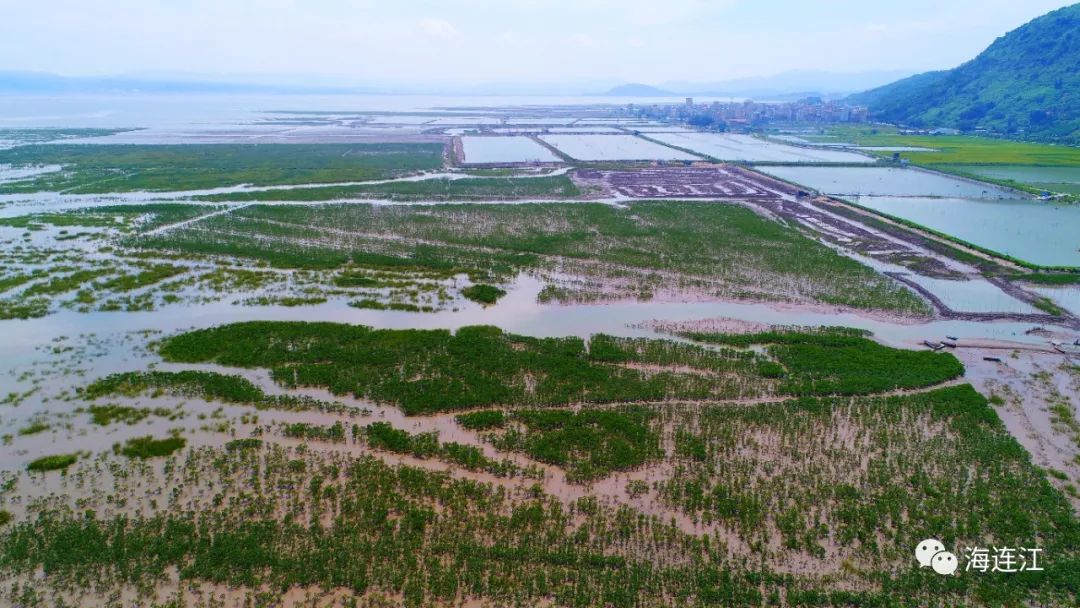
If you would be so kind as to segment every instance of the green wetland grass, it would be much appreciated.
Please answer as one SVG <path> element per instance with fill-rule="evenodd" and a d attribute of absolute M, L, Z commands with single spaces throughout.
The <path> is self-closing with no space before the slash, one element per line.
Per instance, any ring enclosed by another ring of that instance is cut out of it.
<path fill-rule="evenodd" d="M 505 333 L 494 327 L 464 327 L 453 333 L 443 330 L 381 330 L 345 324 L 292 322 L 248 322 L 189 332 L 165 339 L 159 350 L 168 361 L 270 369 L 272 378 L 289 389 L 308 386 L 397 406 L 407 415 L 435 414 L 462 409 L 497 406 L 514 408 L 471 411 L 454 417 L 460 427 L 481 433 L 497 450 L 523 453 L 536 461 L 561 467 L 571 482 L 585 482 L 639 467 L 662 456 L 655 414 L 649 409 L 620 403 L 757 399 L 772 396 L 870 395 L 903 389 L 918 390 L 948 382 L 964 374 L 959 361 L 950 354 L 894 349 L 871 341 L 863 331 L 834 328 L 819 330 L 782 329 L 758 334 L 682 334 L 700 344 L 596 335 L 590 338 L 533 338 Z M 245 378 L 207 371 L 117 373 L 91 383 L 79 393 L 86 399 L 159 393 L 254 406 L 261 409 L 334 409 L 328 404 L 288 395 L 268 396 Z M 385 424 L 363 429 L 371 447 L 422 457 L 448 458 L 447 448 L 485 470 L 502 470 L 465 445 L 440 446 L 436 435 L 413 435 Z M 294 423 L 282 428 L 286 437 L 338 442 L 346 440 L 345 427 Z M 89 409 L 95 419 L 137 421 L 150 414 L 149 410 L 96 404 Z M 568 410 L 558 406 L 617 405 L 607 410 Z"/>
<path fill-rule="evenodd" d="M 157 371 L 116 373 L 99 379 L 80 389 L 79 395 L 86 400 L 95 400 L 110 396 L 134 397 L 146 393 L 167 394 L 176 397 L 191 397 L 234 404 L 249 405 L 259 409 L 272 409 L 298 411 L 309 410 L 344 412 L 350 409 L 338 403 L 330 403 L 307 397 L 290 395 L 269 395 L 247 379 L 237 376 L 213 372 L 187 370 L 175 372 Z M 95 423 L 105 425 L 117 420 L 131 424 L 145 418 L 147 413 L 143 410 L 120 406 L 91 406 L 89 410 Z M 165 413 L 154 410 L 160 415 Z"/>
<path fill-rule="evenodd" d="M 463 289 L 461 293 L 466 298 L 482 304 L 488 305 L 496 303 L 499 299 L 506 295 L 506 291 L 494 286 L 485 284 L 477 284 Z"/>
<path fill-rule="evenodd" d="M 81 312 L 150 310 L 182 299 L 176 292 L 182 282 L 194 282 L 189 272 L 199 267 L 165 262 L 152 252 L 117 250 L 116 240 L 126 234 L 149 230 L 192 219 L 219 210 L 217 206 L 163 203 L 159 204 L 113 205 L 73 210 L 63 213 L 40 213 L 0 220 L 0 225 L 21 229 L 48 231 L 45 242 L 16 244 L 4 250 L 0 265 L 0 319 L 25 319 L 41 317 L 65 308 Z M 74 226 L 94 227 L 96 231 L 72 233 L 67 229 Z M 66 244 L 66 240 L 81 240 L 73 246 Z"/>
<path fill-rule="evenodd" d="M 180 453 L 169 468 L 132 470 L 131 493 L 166 481 L 176 488 L 155 511 L 134 516 L 56 506 L 10 522 L 0 536 L 0 565 L 9 576 L 3 597 L 30 606 L 52 605 L 50 592 L 74 593 L 73 599 L 124 589 L 148 602 L 160 581 L 228 585 L 252 602 L 266 591 L 336 591 L 367 605 L 449 606 L 468 600 L 498 604 L 635 607 L 650 606 L 873 606 L 1074 604 L 1080 587 L 1080 527 L 1067 502 L 1048 482 L 979 394 L 966 385 L 906 396 L 804 398 L 773 404 L 663 407 L 640 414 L 671 436 L 671 453 L 648 454 L 669 469 L 666 477 L 635 487 L 639 498 L 658 502 L 703 524 L 696 533 L 685 532 L 670 516 L 646 514 L 627 504 L 606 504 L 595 497 L 557 498 L 537 482 L 524 492 L 410 465 L 389 465 L 372 456 L 287 448 L 254 438 L 233 440 L 224 448 L 197 447 Z M 945 578 L 915 565 L 911 549 L 926 536 L 940 538 L 950 546 L 1037 543 L 1048 555 L 1043 572 Z M 350 433 L 377 450 L 470 462 L 441 447 L 435 438 L 374 423 Z M 595 428 L 593 414 L 542 410 L 524 414 L 520 422 L 552 439 L 551 459 L 593 442 L 576 442 L 558 431 Z M 598 425 L 619 437 L 626 420 Z M 23 586 L 18 583 L 41 569 L 50 575 Z M 634 408 L 619 411 L 637 418 Z"/>
<path fill-rule="evenodd" d="M 56 249 L 18 255 L 29 264 L 55 260 L 49 268 L 0 276 L 0 318 L 33 318 L 64 308 L 82 311 L 144 311 L 205 298 L 223 298 L 233 292 L 266 288 L 275 294 L 233 300 L 246 305 L 306 306 L 345 296 L 361 308 L 423 312 L 443 310 L 460 297 L 491 305 L 517 273 L 529 272 L 549 282 L 540 300 L 572 303 L 632 299 L 649 301 L 656 295 L 825 303 L 922 315 L 930 313 L 927 303 L 899 284 L 827 248 L 793 228 L 768 220 L 738 206 L 712 203 L 641 202 L 621 208 L 598 204 L 446 205 L 435 207 L 351 205 L 280 206 L 256 205 L 219 214 L 223 207 L 173 203 L 108 206 L 61 214 L 42 214 L 11 220 L 38 225 L 105 227 L 106 244 L 98 252 L 115 257 L 115 263 L 88 264 Z M 464 273 L 477 285 L 461 288 L 449 284 Z M 183 224 L 160 233 L 153 229 Z"/>
<path fill-rule="evenodd" d="M 238 451 L 253 450 L 261 448 L 264 444 L 263 439 L 253 438 L 245 438 L 228 441 L 225 445 L 225 450 L 231 452 Z"/>
<path fill-rule="evenodd" d="M 405 302 L 384 302 L 374 299 L 368 298 L 349 302 L 349 306 L 360 309 L 379 310 L 388 310 L 408 312 L 435 312 L 434 307 L 417 305 Z"/>
<path fill-rule="evenodd" d="M 322 426 L 309 423 L 296 423 L 285 425 L 282 430 L 283 435 L 287 437 L 321 441 L 342 442 L 346 440 L 346 433 L 344 425 L 340 422 L 337 422 L 332 425 Z"/>
<path fill-rule="evenodd" d="M 0 139 L 21 144 L 43 143 L 70 139 L 102 137 L 139 130 L 128 128 L 79 128 L 57 127 L 29 127 L 27 128 L 0 128 Z"/>
<path fill-rule="evenodd" d="M 121 292 L 139 289 L 175 277 L 188 271 L 186 267 L 167 264 L 157 264 L 145 267 L 145 269 L 133 274 L 125 273 L 104 281 L 95 286 L 99 289 Z"/>
<path fill-rule="evenodd" d="M 908 290 L 867 267 L 828 248 L 795 229 L 757 215 L 742 206 L 704 202 L 633 202 L 622 208 L 601 204 L 452 204 L 418 207 L 353 204 L 250 206 L 163 234 L 129 237 L 125 246 L 186 255 L 210 255 L 251 260 L 278 267 L 320 270 L 341 269 L 350 264 L 371 269 L 417 269 L 429 272 L 465 272 L 473 276 L 506 276 L 525 270 L 540 271 L 560 265 L 565 272 L 586 277 L 591 286 L 557 290 L 568 300 L 629 297 L 650 299 L 655 290 L 671 289 L 727 297 L 816 302 L 917 314 L 929 313 L 928 305 Z"/>
<path fill-rule="evenodd" d="M 661 498 L 706 522 L 717 522 L 754 547 L 770 542 L 770 536 L 779 535 L 784 550 L 826 557 L 837 544 L 854 550 L 847 554 L 852 563 L 873 563 L 884 558 L 902 563 L 922 537 L 945 538 L 954 545 L 982 545 L 988 537 L 1002 544 L 1022 544 L 1021 538 L 1034 538 L 1067 554 L 1063 561 L 1071 568 L 1078 563 L 1075 544 L 1080 528 L 1070 508 L 1006 430 L 985 399 L 966 384 L 903 397 L 804 399 L 754 408 L 717 406 L 671 415 L 681 475 L 659 483 Z M 1062 579 L 1029 573 L 1027 581 L 967 580 L 962 584 L 981 587 L 968 603 L 1009 603 L 1026 594 L 1028 585 L 1072 587 L 1078 580 L 1071 574 Z M 901 575 L 887 579 L 886 588 L 895 593 L 916 588 L 917 571 L 901 568 Z M 962 518 L 950 509 L 957 504 L 965 505 Z M 856 452 L 844 452 L 854 445 L 866 446 Z"/>
<path fill-rule="evenodd" d="M 633 469 L 660 458 L 663 454 L 657 429 L 653 422 L 656 415 L 652 409 L 638 406 L 627 406 L 616 409 L 571 411 L 558 409 L 538 410 L 523 410 L 514 412 L 512 419 L 518 425 L 492 437 L 492 442 L 502 450 L 523 452 L 539 462 L 556 465 L 566 470 L 568 480 L 578 482 L 589 481 L 605 477 L 613 472 Z"/>
<path fill-rule="evenodd" d="M 99 213 L 72 212 L 64 213 L 42 213 L 4 218 L 0 218 L 0 226 L 15 228 L 31 229 L 41 225 L 49 225 L 59 227 L 112 227 L 118 224 L 115 217 Z"/>
<path fill-rule="evenodd" d="M 488 430 L 503 427 L 506 423 L 507 417 L 504 412 L 497 410 L 483 410 L 481 411 L 471 412 L 457 415 L 455 419 L 458 424 L 464 428 L 472 430 Z"/>
<path fill-rule="evenodd" d="M 364 185 L 335 186 L 241 192 L 198 196 L 193 199 L 209 202 L 326 201 L 346 199 L 441 200 L 544 198 L 578 198 L 583 193 L 567 175 L 537 177 L 480 177 L 453 179 L 446 178 Z"/>
<path fill-rule="evenodd" d="M 185 438 L 177 436 L 160 439 L 156 439 L 151 436 L 145 436 L 128 440 L 118 449 L 119 453 L 129 458 L 147 459 L 167 456 L 183 448 L 187 442 Z"/>
<path fill-rule="evenodd" d="M 38 472 L 42 472 L 66 469 L 75 463 L 79 458 L 79 454 L 61 454 L 41 457 L 30 462 L 27 466 L 27 471 Z"/>
<path fill-rule="evenodd" d="M 91 283 L 97 279 L 112 272 L 107 269 L 83 269 L 31 285 L 23 293 L 23 297 L 40 296 L 55 296 L 73 291 L 83 286 Z"/>
<path fill-rule="evenodd" d="M 792 395 L 818 395 L 827 394 L 850 395 L 869 394 L 897 389 L 914 388 L 942 382 L 962 376 L 964 372 L 962 364 L 950 354 L 896 349 L 881 345 L 856 332 L 837 330 L 833 331 L 779 331 L 736 335 L 686 332 L 682 335 L 695 341 L 744 347 L 754 345 L 764 346 L 775 362 L 763 363 L 758 372 L 780 379 L 779 392 Z"/>
<path fill-rule="evenodd" d="M 25 436 L 33 435 L 44 432 L 52 428 L 50 424 L 40 421 L 36 421 L 28 424 L 18 430 L 18 435 Z"/>
<path fill-rule="evenodd" d="M 1074 167 L 1080 164 L 1080 148 L 966 135 L 902 135 L 895 127 L 875 126 L 830 127 L 828 133 L 836 137 L 819 138 L 824 142 L 842 141 L 863 146 L 896 146 L 929 148 L 935 151 L 921 152 L 902 152 L 901 157 L 910 159 L 913 163 L 930 166 L 941 165 L 1020 165 L 1054 167 Z M 883 156 L 891 156 L 892 152 L 877 152 Z"/>
<path fill-rule="evenodd" d="M 139 235 L 223 211 L 222 206 L 154 203 L 138 205 L 113 205 L 52 214 L 34 214 L 9 220 L 18 227 L 36 226 L 49 233 L 44 243 L 17 244 L 0 262 L 0 319 L 35 318 L 66 309 L 82 312 L 103 311 L 148 311 L 179 304 L 199 304 L 230 298 L 232 304 L 251 306 L 308 306 L 324 303 L 333 298 L 356 298 L 357 303 L 369 300 L 373 308 L 427 312 L 448 308 L 459 296 L 458 275 L 465 274 L 475 281 L 494 281 L 502 278 L 434 259 L 436 267 L 420 266 L 393 256 L 358 256 L 366 265 L 345 264 L 338 275 L 325 272 L 326 262 L 310 258 L 301 273 L 264 268 L 265 262 L 215 258 L 195 254 L 126 248 L 123 243 Z M 97 256 L 87 256 L 87 247 L 56 246 L 70 225 L 87 224 L 104 228 L 89 235 L 87 245 L 97 245 Z"/>
<path fill-rule="evenodd" d="M 247 322 L 188 332 L 163 340 L 159 351 L 167 361 L 270 369 L 273 379 L 287 387 L 315 386 L 332 392 L 394 404 L 410 415 L 497 405 L 561 405 L 575 403 L 717 399 L 734 399 L 772 394 L 789 395 L 862 394 L 934 385 L 961 376 L 964 367 L 950 354 L 887 348 L 859 335 L 778 334 L 787 342 L 770 346 L 770 358 L 742 348 L 712 348 L 657 339 L 631 339 L 597 335 L 586 341 L 579 338 L 535 338 L 508 334 L 495 327 L 477 326 L 456 330 L 377 330 L 364 326 L 329 323 L 283 322 Z M 260 390 L 239 378 L 192 372 L 163 377 L 163 372 L 114 376 L 88 387 L 88 396 L 143 389 L 150 383 L 180 382 L 180 378 L 197 378 L 219 396 L 258 403 Z M 752 344 L 768 344 L 777 337 L 763 334 Z M 703 341 L 720 341 L 713 335 L 692 336 Z"/>
<path fill-rule="evenodd" d="M 25 319 L 39 318 L 47 315 L 49 311 L 49 301 L 45 298 L 34 298 L 30 299 L 10 299 L 0 300 L 0 320 Z"/>
<path fill-rule="evenodd" d="M 366 424 L 289 422 L 229 435 L 223 447 L 188 446 L 182 436 L 143 436 L 115 445 L 115 453 L 55 455 L 34 461 L 21 485 L 72 479 L 101 493 L 0 511 L 0 601 L 27 606 L 82 605 L 122 597 L 149 606 L 199 605 L 152 592 L 212 584 L 248 606 L 266 605 L 282 594 L 357 597 L 356 605 L 452 606 L 461 604 L 586 606 L 770 606 L 1075 605 L 1080 587 L 1080 531 L 1067 502 L 1010 436 L 984 399 L 967 385 L 952 386 L 964 370 L 951 354 L 887 349 L 860 332 L 785 330 L 739 336 L 699 333 L 679 336 L 694 343 L 612 337 L 535 339 L 481 326 L 448 331 L 384 330 L 336 324 L 252 322 L 183 333 L 160 342 L 166 360 L 266 369 L 282 388 L 320 387 L 454 423 L 477 443 L 444 442 L 435 432 L 410 432 L 383 421 Z M 154 257 L 220 255 L 283 268 L 319 271 L 339 289 L 381 288 L 404 273 L 443 278 L 465 273 L 476 284 L 472 299 L 497 301 L 501 283 L 516 272 L 568 267 L 602 283 L 621 279 L 659 291 L 674 285 L 726 297 L 736 285 L 761 287 L 752 296 L 911 312 L 927 310 L 912 294 L 790 228 L 725 204 L 641 202 L 622 209 L 600 205 L 448 205 L 436 208 L 376 208 L 366 205 L 252 206 L 157 235 L 139 236 L 139 231 L 204 215 L 212 208 L 183 204 L 156 214 L 137 206 L 98 215 L 43 215 L 20 226 L 121 226 L 148 261 L 103 276 L 13 278 L 12 290 L 31 284 L 66 291 L 32 297 L 45 299 L 92 287 L 123 293 L 163 284 L 181 275 Z M 135 371 L 100 378 L 79 392 L 94 425 L 133 424 L 176 411 L 142 406 L 143 399 L 198 399 L 247 407 L 352 414 L 344 406 L 270 393 L 241 377 L 212 372 Z M 134 160 L 39 177 L 35 187 L 94 191 L 93 179 L 118 180 L 144 190 L 175 183 L 193 187 L 254 177 L 256 183 L 335 176 L 345 167 L 325 158 L 297 168 L 272 159 L 246 173 L 222 164 L 214 177 L 181 159 L 174 175 L 137 174 Z M 1045 574 L 947 579 L 913 568 L 909 547 L 930 535 L 951 546 L 1038 543 L 1052 559 Z M 563 188 L 560 183 L 492 181 L 392 186 L 380 194 L 407 200 L 445 187 L 445 196 L 502 196 L 507 188 Z M 205 280 L 262 286 L 264 270 L 226 269 Z M 422 311 L 421 304 L 374 300 L 356 292 L 356 305 Z M 308 303 L 297 296 L 267 296 L 265 303 Z M 363 168 L 397 175 L 408 164 Z M 105 403 L 112 396 L 136 401 L 139 407 Z"/>
<path fill-rule="evenodd" d="M 644 363 L 696 365 L 708 371 L 752 367 L 752 354 L 733 351 L 722 353 L 665 341 L 623 341 L 605 336 L 592 339 L 588 350 L 582 338 L 541 339 L 507 334 L 497 328 L 481 326 L 462 328 L 453 333 L 445 330 L 376 330 L 368 327 L 333 323 L 251 322 L 195 331 L 168 338 L 159 349 L 166 360 L 191 363 L 212 362 L 230 366 L 270 368 L 273 378 L 287 387 L 320 386 L 336 394 L 346 394 L 395 404 L 409 415 L 501 404 L 561 404 L 575 401 L 604 402 L 643 398 L 662 399 L 672 395 L 700 398 L 718 394 L 739 395 L 745 387 L 720 375 L 713 377 L 673 372 L 651 376 L 610 362 L 615 356 Z"/>
<path fill-rule="evenodd" d="M 469 471 L 478 471 L 501 477 L 520 475 L 539 476 L 536 471 L 525 471 L 507 459 L 499 460 L 488 457 L 479 447 L 453 442 L 440 442 L 436 432 L 412 433 L 396 428 L 385 422 L 376 422 L 365 426 L 354 428 L 354 436 L 361 437 L 368 447 L 372 449 L 411 456 L 420 459 L 436 459 L 453 464 Z"/>
<path fill-rule="evenodd" d="M 46 276 L 47 272 L 38 268 L 33 271 L 13 274 L 9 274 L 0 278 L 0 292 L 11 290 L 26 284 L 32 281 Z"/>
<path fill-rule="evenodd" d="M 182 436 L 144 436 L 114 446 L 115 454 L 52 456 L 36 469 L 65 468 L 65 479 L 97 488 L 106 472 L 120 476 L 73 507 L 62 502 L 41 503 L 30 516 L 17 512 L 0 533 L 0 599 L 29 606 L 77 605 L 122 591 L 147 606 L 185 598 L 153 595 L 155 589 L 227 584 L 243 603 L 290 593 L 339 593 L 364 605 L 453 606 L 464 602 L 560 606 L 918 606 L 942 602 L 958 605 L 1071 605 L 1080 590 L 1080 526 L 1067 501 L 1012 437 L 985 398 L 967 384 L 949 384 L 964 371 L 952 354 L 887 349 L 859 330 L 784 328 L 749 334 L 686 333 L 681 341 L 596 335 L 591 338 L 527 338 L 484 326 L 442 330 L 383 330 L 334 323 L 250 322 L 186 332 L 163 339 L 158 349 L 167 361 L 264 368 L 283 386 L 318 386 L 399 406 L 406 413 L 438 417 L 467 431 L 468 442 L 443 440 L 438 431 L 413 432 L 387 420 L 280 421 L 228 439 L 223 447 L 184 444 Z M 910 549 L 925 537 L 941 538 L 950 547 L 1037 543 L 1048 555 L 1043 573 L 945 578 L 916 567 Z M 84 388 L 83 397 L 173 395 L 257 406 L 269 397 L 243 378 L 210 372 L 151 372 L 110 375 Z M 144 412 L 105 405 L 89 413 L 105 422 L 141 421 Z M 170 488 L 145 502 L 148 488 Z M 139 509 L 118 513 L 114 506 L 135 503 Z"/>
<path fill-rule="evenodd" d="M 247 184 L 263 186 L 303 183 L 323 183 L 383 179 L 409 173 L 439 169 L 442 165 L 443 144 L 374 144 L 280 144 L 262 145 L 240 144 L 178 145 L 82 145 L 66 144 L 21 146 L 0 151 L 0 163 L 16 165 L 62 165 L 64 170 L 21 181 L 0 185 L 0 192 L 12 193 L 50 191 L 91 194 L 112 192 L 193 190 Z"/>
<path fill-rule="evenodd" d="M 144 408 L 128 406 L 123 406 L 116 404 L 106 404 L 104 405 L 92 405 L 85 409 L 90 414 L 92 423 L 101 426 L 106 426 L 116 423 L 124 423 L 130 425 L 136 424 L 153 415 L 164 417 L 172 417 L 175 411 L 164 408 Z"/>
<path fill-rule="evenodd" d="M 1080 272 L 1054 274 L 1050 273 L 1038 273 L 1016 274 L 1009 277 L 1014 280 L 1018 280 L 1038 285 L 1059 286 L 1067 286 L 1080 284 Z"/>

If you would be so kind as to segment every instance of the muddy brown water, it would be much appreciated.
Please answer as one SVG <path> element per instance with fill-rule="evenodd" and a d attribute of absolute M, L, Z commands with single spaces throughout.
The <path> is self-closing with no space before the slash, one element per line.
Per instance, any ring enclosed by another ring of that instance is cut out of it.
<path fill-rule="evenodd" d="M 148 312 L 60 312 L 40 319 L 1 322 L 4 348 L 0 349 L 0 394 L 19 393 L 39 388 L 18 406 L 5 408 L 0 417 L 3 432 L 12 433 L 42 412 L 67 415 L 82 404 L 78 399 L 63 401 L 64 394 L 112 372 L 144 370 L 152 366 L 171 368 L 146 343 L 181 331 L 249 320 L 335 321 L 384 328 L 454 329 L 477 324 L 496 325 L 508 332 L 539 337 L 591 335 L 597 333 L 634 337 L 659 337 L 652 321 L 681 322 L 721 318 L 769 325 L 830 326 L 842 325 L 870 330 L 882 343 L 916 349 L 924 339 L 939 340 L 952 335 L 963 341 L 990 340 L 1046 348 L 1047 337 L 1028 333 L 1031 323 L 952 320 L 915 321 L 877 318 L 867 313 L 828 307 L 736 302 L 628 302 L 572 306 L 540 304 L 535 300 L 544 282 L 525 274 L 518 277 L 508 295 L 496 305 L 487 308 L 465 301 L 455 310 L 431 313 L 366 310 L 349 307 L 344 301 L 331 301 L 318 305 L 294 308 L 277 306 L 249 307 L 220 302 L 197 305 L 175 305 Z M 0 449 L 6 463 L 19 467 L 36 455 L 54 452 L 57 447 L 46 435 L 21 437 Z M 403 418 L 396 409 L 358 403 L 410 431 L 440 430 L 447 440 L 456 440 L 456 429 L 427 427 L 425 423 Z M 82 355 L 67 357 L 52 353 L 53 347 L 84 349 Z M 256 372 L 246 372 L 251 379 L 273 392 L 273 383 Z M 285 419 L 318 419 L 321 415 L 309 413 L 280 415 Z M 75 441 L 77 449 L 90 449 L 94 442 Z M 195 414 L 211 412 L 216 407 L 194 408 Z M 327 394 L 318 394 L 319 399 L 336 400 Z M 261 418 L 278 418 L 261 412 Z M 1061 329 L 1061 336 L 1073 335 Z"/>

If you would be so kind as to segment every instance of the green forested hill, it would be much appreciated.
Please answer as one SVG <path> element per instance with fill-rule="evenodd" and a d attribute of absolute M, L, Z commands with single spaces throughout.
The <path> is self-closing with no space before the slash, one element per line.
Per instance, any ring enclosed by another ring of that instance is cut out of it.
<path fill-rule="evenodd" d="M 971 130 L 980 127 L 1003 133 L 1027 136 L 1042 140 L 1080 143 L 1080 3 L 1044 15 L 999 38 L 976 58 L 952 70 L 924 73 L 853 96 L 848 100 L 868 105 L 875 118 L 917 126 L 950 127 Z"/>

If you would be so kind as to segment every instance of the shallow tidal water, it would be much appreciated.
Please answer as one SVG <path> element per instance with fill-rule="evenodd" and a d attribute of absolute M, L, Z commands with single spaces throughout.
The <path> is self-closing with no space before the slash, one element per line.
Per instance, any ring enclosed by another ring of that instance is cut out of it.
<path fill-rule="evenodd" d="M 1060 204 L 1031 200 L 983 200 L 963 198 L 934 198 L 861 196 L 851 199 L 858 204 L 883 213 L 911 221 L 936 231 L 946 233 L 973 244 L 1029 262 L 1047 266 L 1080 266 L 1080 204 Z"/>
<path fill-rule="evenodd" d="M 803 185 L 826 194 L 842 196 L 946 197 L 988 199 L 1015 198 L 1019 195 L 1014 191 L 989 184 L 950 176 L 914 168 L 886 167 L 775 166 L 759 168 L 763 172 L 794 183 Z"/>
<path fill-rule="evenodd" d="M 177 305 L 146 312 L 99 312 L 81 313 L 64 310 L 43 318 L 0 322 L 7 347 L 0 352 L 0 364 L 9 363 L 15 354 L 59 337 L 93 333 L 102 335 L 141 331 L 172 332 L 251 320 L 328 321 L 367 325 L 380 328 L 456 329 L 468 325 L 495 325 L 508 332 L 538 337 L 587 336 L 598 333 L 641 337 L 658 336 L 653 330 L 636 326 L 655 319 L 673 322 L 723 317 L 772 325 L 845 326 L 869 330 L 882 341 L 897 346 L 911 346 L 925 339 L 952 335 L 1036 343 L 1042 340 L 1024 334 L 1031 324 L 1022 322 L 986 322 L 955 320 L 935 320 L 923 323 L 881 320 L 854 311 L 783 304 L 731 302 L 632 302 L 566 305 L 537 303 L 536 296 L 545 283 L 527 275 L 519 276 L 507 296 L 488 308 L 466 301 L 456 310 L 429 313 L 360 309 L 348 306 L 346 300 L 332 300 L 322 304 L 299 307 L 234 305 L 227 301 L 196 305 Z"/>
<path fill-rule="evenodd" d="M 136 426 L 120 425 L 64 433 L 61 426 L 85 402 L 69 398 L 77 389 L 111 373 L 152 370 L 207 369 L 242 375 L 271 393 L 280 392 L 265 370 L 240 370 L 209 365 L 176 365 L 162 362 L 152 345 L 155 340 L 182 331 L 244 321 L 329 321 L 398 329 L 454 329 L 471 325 L 495 325 L 508 332 L 538 337 L 587 336 L 599 333 L 636 337 L 662 337 L 648 321 L 683 322 L 720 318 L 774 325 L 801 326 L 846 326 L 870 330 L 881 342 L 898 347 L 920 348 L 923 340 L 939 341 L 950 335 L 977 344 L 990 340 L 1045 347 L 1045 337 L 1027 333 L 1032 323 L 947 320 L 920 322 L 875 318 L 853 311 L 782 304 L 723 302 L 666 303 L 632 301 L 608 304 L 559 305 L 538 303 L 536 298 L 545 283 L 523 273 L 500 303 L 487 307 L 465 301 L 455 310 L 427 313 L 355 309 L 341 299 L 303 307 L 233 305 L 228 301 L 191 305 L 174 305 L 147 312 L 101 312 L 81 313 L 65 310 L 40 319 L 0 321 L 4 347 L 0 351 L 0 378 L 4 395 L 38 389 L 28 399 L 4 412 L 0 425 L 10 434 L 44 415 L 58 429 L 22 439 L 0 449 L 0 455 L 21 464 L 46 454 L 73 449 L 95 450 L 103 446 L 102 432 L 110 443 L 153 432 L 161 434 L 179 424 L 155 416 Z M 181 407 L 191 416 L 183 424 L 199 443 L 220 444 L 229 437 L 199 431 L 202 419 L 222 408 L 225 416 L 235 419 L 250 409 L 191 399 L 155 398 L 154 406 Z M 396 409 L 334 396 L 325 391 L 305 389 L 298 392 L 326 400 L 340 400 L 372 411 L 363 417 L 385 420 L 413 431 L 439 430 L 446 440 L 456 438 L 455 428 L 437 420 L 406 418 Z M 332 422 L 334 417 L 311 411 L 295 412 L 259 411 L 259 420 L 282 422 Z M 999 356 L 1004 352 L 997 346 L 984 352 Z M 139 405 L 138 401 L 122 398 L 119 403 Z"/>

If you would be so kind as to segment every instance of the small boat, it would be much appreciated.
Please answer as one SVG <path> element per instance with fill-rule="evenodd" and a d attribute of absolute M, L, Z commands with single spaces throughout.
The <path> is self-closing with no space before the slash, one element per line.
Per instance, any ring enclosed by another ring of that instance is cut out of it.
<path fill-rule="evenodd" d="M 984 361 L 995 362 L 1000 363 L 1001 361 L 1002 360 L 998 357 L 994 357 L 986 356 L 988 357 L 983 357 Z"/>
<path fill-rule="evenodd" d="M 941 349 L 942 345 L 939 343 L 935 343 L 928 340 L 924 340 L 923 343 L 926 346 L 936 351 Z"/>
<path fill-rule="evenodd" d="M 942 341 L 942 345 L 946 347 L 952 348 L 956 348 L 957 346 L 956 342 L 948 341 Z"/>
<path fill-rule="evenodd" d="M 954 336 L 947 336 L 946 335 L 947 339 L 954 341 L 958 340 L 958 337 Z"/>

